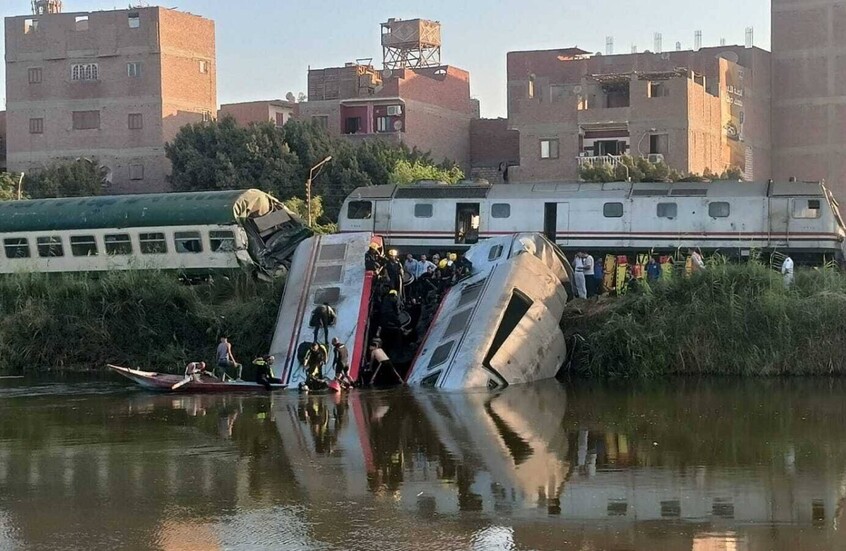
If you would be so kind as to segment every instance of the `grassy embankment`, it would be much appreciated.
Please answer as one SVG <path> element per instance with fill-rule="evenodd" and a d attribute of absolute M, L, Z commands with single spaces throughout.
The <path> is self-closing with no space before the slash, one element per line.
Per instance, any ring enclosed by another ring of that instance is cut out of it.
<path fill-rule="evenodd" d="M 616 298 L 574 302 L 569 306 L 562 325 L 567 334 L 581 334 L 586 340 L 578 346 L 570 373 L 590 377 L 657 377 L 669 375 L 733 375 L 756 376 L 797 375 L 846 375 L 846 277 L 835 268 L 797 271 L 793 289 L 785 289 L 780 274 L 759 263 L 732 265 L 715 259 L 710 264 L 706 273 L 688 278 L 679 277 L 659 282 L 648 289 Z"/>
<path fill-rule="evenodd" d="M 284 284 L 281 280 L 272 284 L 257 283 L 244 276 L 215 279 L 214 283 L 192 286 L 181 284 L 173 274 L 154 272 L 113 272 L 94 278 L 82 275 L 21 274 L 0 278 L 0 372 L 15 373 L 52 369 L 101 369 L 106 362 L 165 371 L 179 371 L 187 361 L 203 359 L 210 362 L 219 335 L 228 333 L 237 359 L 247 366 L 253 354 L 267 353 Z"/>

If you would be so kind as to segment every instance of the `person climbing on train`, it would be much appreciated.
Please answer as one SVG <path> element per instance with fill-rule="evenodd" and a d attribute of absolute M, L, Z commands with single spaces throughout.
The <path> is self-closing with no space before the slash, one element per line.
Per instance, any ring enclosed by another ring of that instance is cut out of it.
<path fill-rule="evenodd" d="M 232 346 L 227 336 L 222 336 L 216 350 L 217 367 L 221 370 L 221 375 L 220 379 L 223 381 L 233 378 L 227 372 L 227 370 L 233 370 L 236 375 L 235 380 L 240 381 L 242 372 L 242 365 L 236 361 L 232 352 Z"/>
<path fill-rule="evenodd" d="M 402 294 L 402 286 L 404 270 L 403 266 L 398 257 L 398 254 L 396 250 L 390 250 L 387 263 L 385 267 L 386 272 L 389 282 L 390 288 Z"/>
<path fill-rule="evenodd" d="M 794 263 L 792 259 L 789 255 L 786 255 L 782 264 L 781 269 L 781 273 L 783 276 L 784 286 L 789 289 L 793 285 L 794 279 Z"/>
<path fill-rule="evenodd" d="M 314 341 L 305 356 L 304 363 L 307 379 L 307 383 L 311 388 L 314 385 L 309 384 L 308 380 L 321 381 L 324 379 L 323 374 L 323 368 L 327 361 L 328 352 L 326 348 L 318 342 Z"/>
<path fill-rule="evenodd" d="M 255 382 L 264 386 L 268 391 L 272 389 L 272 384 L 282 384 L 282 380 L 274 377 L 271 365 L 272 366 L 275 360 L 274 356 L 270 355 L 266 355 L 256 358 L 252 362 L 256 369 Z"/>
<path fill-rule="evenodd" d="M 365 254 L 365 270 L 377 272 L 385 265 L 385 258 L 377 243 L 370 243 L 369 247 Z"/>
<path fill-rule="evenodd" d="M 349 375 L 350 367 L 349 356 L 349 352 L 346 346 L 336 338 L 332 338 L 333 356 L 333 365 L 335 373 L 335 378 L 340 384 L 346 388 L 353 386 L 353 382 Z"/>
<path fill-rule="evenodd" d="M 329 344 L 328 330 L 330 326 L 334 326 L 337 320 L 337 315 L 333 308 L 325 302 L 321 305 L 319 305 L 312 310 L 309 326 L 314 329 L 313 341 L 317 342 L 320 329 L 323 329 L 324 338 L 324 342 L 327 348 Z"/>
<path fill-rule="evenodd" d="M 647 279 L 650 284 L 657 282 L 660 278 L 662 274 L 662 269 L 660 264 L 655 257 L 650 255 L 649 261 L 646 266 L 646 271 Z"/>
<path fill-rule="evenodd" d="M 573 264 L 574 276 L 574 287 L 577 298 L 587 298 L 586 282 L 585 275 L 586 266 L 585 257 L 585 253 L 580 251 L 576 253 Z"/>

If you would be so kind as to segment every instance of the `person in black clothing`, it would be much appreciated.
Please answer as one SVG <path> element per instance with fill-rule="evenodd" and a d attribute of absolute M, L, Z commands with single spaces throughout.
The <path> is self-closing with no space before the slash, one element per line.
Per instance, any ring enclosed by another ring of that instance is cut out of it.
<path fill-rule="evenodd" d="M 337 316 L 335 312 L 327 302 L 323 304 L 315 307 L 311 314 L 309 326 L 314 329 L 313 341 L 317 343 L 319 331 L 322 327 L 324 336 L 324 342 L 327 348 L 329 344 L 328 328 L 336 323 Z"/>
<path fill-rule="evenodd" d="M 333 364 L 335 372 L 335 378 L 344 386 L 349 387 L 354 384 L 349 375 L 350 366 L 349 359 L 349 353 L 347 347 L 336 338 L 332 338 L 332 344 L 334 351 Z"/>
<path fill-rule="evenodd" d="M 388 260 L 385 268 L 391 289 L 401 293 L 402 291 L 402 286 L 404 271 L 403 266 L 398 257 L 397 251 L 391 249 Z"/>
<path fill-rule="evenodd" d="M 472 272 L 472 262 L 463 255 L 461 255 L 456 261 L 454 266 L 456 274 L 456 281 L 460 280 L 470 276 Z"/>
<path fill-rule="evenodd" d="M 282 380 L 274 377 L 271 367 L 275 360 L 274 356 L 267 355 L 254 359 L 252 363 L 256 366 L 256 383 L 263 385 L 268 391 L 272 389 L 272 384 L 282 384 Z"/>
<path fill-rule="evenodd" d="M 377 272 L 385 265 L 385 259 L 376 243 L 371 243 L 365 255 L 365 270 Z"/>

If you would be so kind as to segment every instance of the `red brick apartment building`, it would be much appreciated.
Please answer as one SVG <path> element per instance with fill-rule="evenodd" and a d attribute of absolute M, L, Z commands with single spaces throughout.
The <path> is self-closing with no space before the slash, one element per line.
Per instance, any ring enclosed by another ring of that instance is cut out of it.
<path fill-rule="evenodd" d="M 227 104 L 222 104 L 218 112 L 218 118 L 232 116 L 238 125 L 245 126 L 254 123 L 270 121 L 280 128 L 289 120 L 296 117 L 298 104 L 294 102 L 279 100 L 263 100 L 257 101 Z"/>
<path fill-rule="evenodd" d="M 770 178 L 770 83 L 770 53 L 757 48 L 720 47 L 688 51 L 601 56 L 575 48 L 553 50 L 510 52 L 507 59 L 509 128 L 519 132 L 521 166 L 510 169 L 511 181 L 534 181 L 578 178 L 580 164 L 605 161 L 616 162 L 614 158 L 625 154 L 663 159 L 673 168 L 686 172 L 702 173 L 707 169 L 718 173 L 730 166 L 740 167 L 748 179 Z"/>
<path fill-rule="evenodd" d="M 110 11 L 41 14 L 5 18 L 8 169 L 14 171 L 27 171 L 59 160 L 83 157 L 96 159 L 110 169 L 111 193 L 165 191 L 169 166 L 163 146 L 186 124 L 210 118 L 217 111 L 214 21 L 162 7 L 141 7 Z"/>
<path fill-rule="evenodd" d="M 446 65 L 427 67 L 377 70 L 371 65 L 349 63 L 342 67 L 308 70 L 308 101 L 298 104 L 300 118 L 320 121 L 332 134 L 354 139 L 383 139 L 431 152 L 435 160 L 446 158 L 458 162 L 467 171 L 470 159 L 469 133 L 471 121 L 479 117 L 479 104 L 470 95 L 470 76 L 467 71 Z"/>

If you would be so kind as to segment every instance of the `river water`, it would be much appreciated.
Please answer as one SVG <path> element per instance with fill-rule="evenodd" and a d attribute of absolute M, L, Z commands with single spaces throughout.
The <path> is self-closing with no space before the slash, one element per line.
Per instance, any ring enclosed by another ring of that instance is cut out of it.
<path fill-rule="evenodd" d="M 691 550 L 698 551 L 846 549 L 846 380 L 686 381 L 614 387 L 580 384 L 513 387 L 502 393 L 444 394 L 413 393 L 406 390 L 355 392 L 346 397 L 297 395 L 191 396 L 152 395 L 112 381 L 54 382 L 0 380 L 0 549 L 156 549 L 184 551 L 226 549 L 386 549 Z"/>

